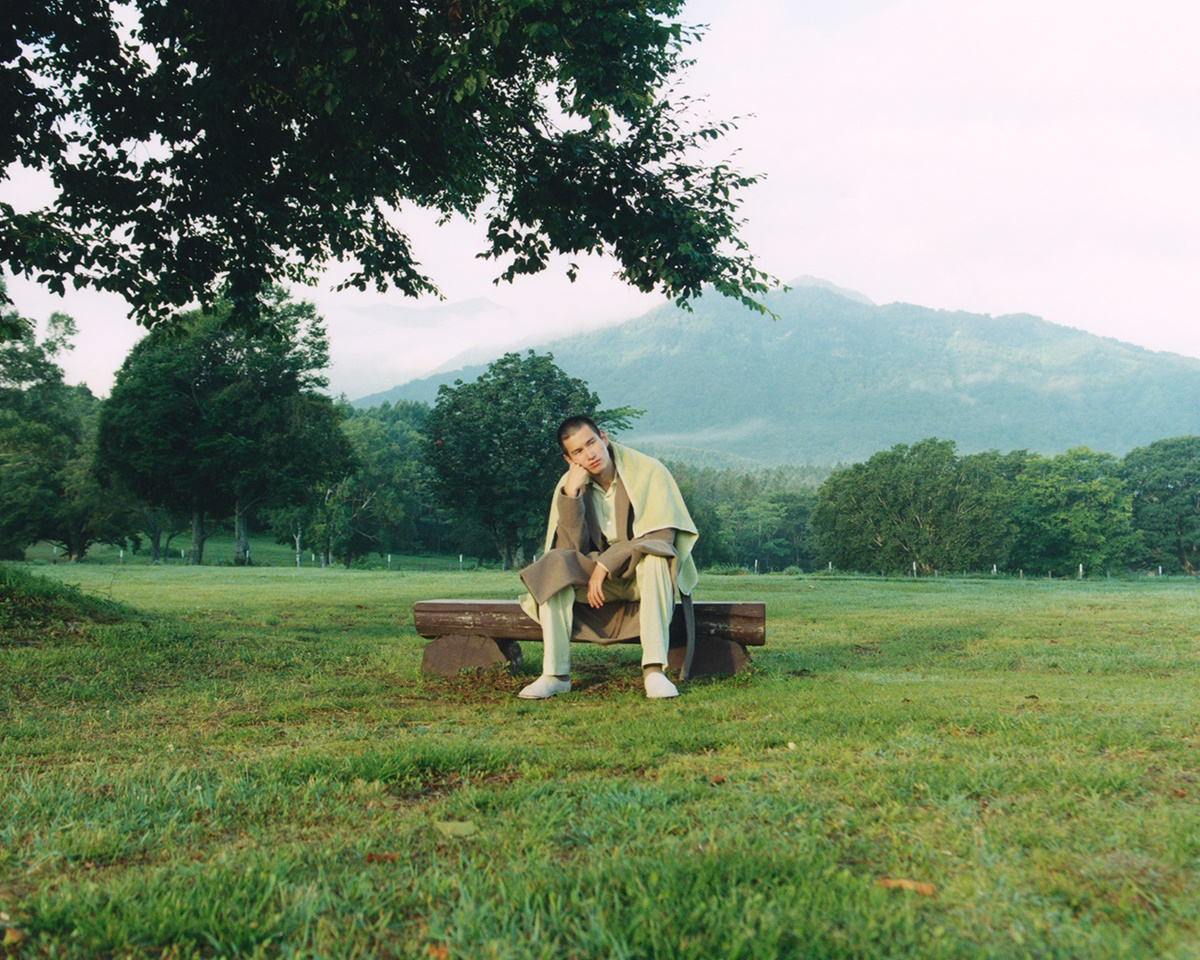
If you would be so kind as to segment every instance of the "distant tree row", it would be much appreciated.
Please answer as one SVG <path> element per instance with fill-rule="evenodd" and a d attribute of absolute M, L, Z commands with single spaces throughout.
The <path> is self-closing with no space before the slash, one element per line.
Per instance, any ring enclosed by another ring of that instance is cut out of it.
<path fill-rule="evenodd" d="M 752 473 L 730 469 L 697 468 L 681 462 L 669 462 L 701 535 L 694 550 L 700 567 L 727 566 L 765 572 L 796 568 L 810 571 L 820 563 L 812 521 L 818 498 L 807 469 L 787 466 L 763 469 Z"/>
<path fill-rule="evenodd" d="M 629 427 L 642 411 L 604 408 L 586 383 L 561 372 L 550 356 L 506 354 L 475 382 L 443 387 L 434 406 L 403 402 L 356 410 L 323 394 L 329 342 L 315 309 L 275 291 L 266 304 L 270 336 L 225 323 L 222 311 L 189 314 L 148 334 L 128 355 L 106 400 L 65 382 L 58 361 L 69 348 L 74 322 L 56 313 L 39 342 L 32 324 L 8 310 L 0 320 L 0 435 L 0 556 L 17 557 L 38 540 L 56 544 L 67 558 L 81 560 L 94 543 L 120 544 L 158 561 L 181 534 L 190 542 L 189 561 L 203 562 L 205 542 L 218 527 L 233 527 L 236 562 L 249 562 L 249 534 L 269 532 L 301 553 L 348 566 L 374 553 L 459 553 L 512 567 L 540 551 L 552 485 L 564 468 L 553 429 L 569 413 L 586 413 L 615 435 Z M 1019 451 L 958 455 L 952 442 L 933 438 L 879 452 L 865 462 L 834 470 L 817 489 L 811 468 L 782 467 L 752 472 L 669 463 L 702 533 L 695 555 L 700 566 L 778 571 L 793 568 L 919 573 L 991 570 L 1060 575 L 1144 567 L 1195 574 L 1200 558 L 1200 437 L 1180 437 L 1133 450 L 1124 459 L 1079 448 L 1051 457 Z"/>
<path fill-rule="evenodd" d="M 1163 439 L 1130 452 L 1123 460 L 1081 447 L 1050 457 L 1018 450 L 1002 456 L 995 451 L 959 456 L 952 442 L 934 438 L 876 453 L 867 461 L 833 473 L 821 486 L 813 523 L 818 551 L 838 569 L 889 572 L 975 571 L 992 569 L 1067 576 L 1083 568 L 1086 573 L 1141 567 L 1162 568 L 1164 573 L 1195 573 L 1200 559 L 1200 436 Z"/>
<path fill-rule="evenodd" d="M 6 312 L 9 337 L 0 350 L 0 554 L 19 557 L 28 545 L 41 539 L 60 547 L 67 558 L 80 560 L 95 542 L 147 548 L 151 559 L 158 559 L 174 537 L 189 532 L 191 562 L 202 562 L 204 544 L 217 523 L 232 519 L 241 560 L 246 558 L 249 517 L 304 501 L 318 485 L 343 474 L 354 465 L 350 441 L 340 426 L 341 412 L 319 390 L 326 382 L 321 372 L 328 364 L 328 343 L 312 305 L 295 303 L 276 290 L 266 305 L 274 333 L 260 338 L 224 323 L 225 305 L 212 313 L 185 314 L 172 328 L 157 328 L 132 348 L 116 378 L 111 397 L 100 402 L 84 387 L 66 386 L 57 360 L 69 347 L 75 323 L 61 314 L 50 318 L 47 336 L 37 342 L 32 324 Z"/>
<path fill-rule="evenodd" d="M 187 537 L 189 563 L 203 563 L 205 543 L 217 529 L 233 527 L 236 563 L 248 563 L 251 527 L 308 554 L 349 566 L 371 554 L 458 552 L 511 566 L 540 550 L 550 491 L 563 466 L 553 434 L 555 425 L 570 412 L 583 412 L 612 430 L 624 429 L 639 411 L 599 409 L 597 395 L 554 365 L 550 356 L 505 356 L 477 381 L 446 390 L 436 406 L 401 402 L 358 411 L 321 393 L 328 359 L 328 337 L 311 304 L 294 302 L 275 290 L 264 307 L 264 334 L 227 322 L 228 307 L 182 315 L 171 325 L 156 327 L 133 348 L 117 374 L 110 398 L 98 400 L 84 387 L 66 387 L 58 360 L 69 347 L 75 326 L 69 317 L 54 315 L 40 343 L 31 322 L 5 311 L 0 357 L 0 557 L 19 558 L 33 542 L 54 543 L 68 560 L 81 560 L 96 542 L 143 551 L 152 562 L 166 556 L 175 537 Z"/>

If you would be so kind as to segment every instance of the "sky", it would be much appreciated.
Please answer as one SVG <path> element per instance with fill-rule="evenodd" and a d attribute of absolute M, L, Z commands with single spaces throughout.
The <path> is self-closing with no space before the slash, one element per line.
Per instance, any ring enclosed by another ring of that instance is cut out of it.
<path fill-rule="evenodd" d="M 703 41 L 688 51 L 696 62 L 680 83 L 701 119 L 737 119 L 737 129 L 710 154 L 766 179 L 745 193 L 743 234 L 763 268 L 784 281 L 803 275 L 819 277 L 883 303 L 897 301 L 994 315 L 1024 313 L 1153 349 L 1200 357 L 1200 6 L 1185 0 L 688 0 L 682 19 L 709 26 Z M 446 366 L 638 316 L 663 301 L 620 284 L 610 261 L 589 257 L 576 284 L 567 281 L 562 261 L 540 276 L 494 286 L 495 266 L 474 256 L 484 245 L 482 228 L 462 221 L 441 228 L 424 212 L 403 210 L 401 222 L 413 237 L 415 253 L 447 299 L 413 301 L 391 294 L 330 292 L 337 275 L 301 292 L 326 316 L 331 338 L 331 389 L 354 399 Z M 113 373 L 140 333 L 119 299 L 82 291 L 60 298 L 12 277 L 8 287 L 23 315 L 41 319 L 60 309 L 76 317 L 80 331 L 74 352 L 64 363 L 69 379 L 107 394 Z M 0 187 L 0 196 L 20 209 L 35 205 L 47 188 L 20 174 Z M 747 323 L 771 321 L 748 313 Z"/>

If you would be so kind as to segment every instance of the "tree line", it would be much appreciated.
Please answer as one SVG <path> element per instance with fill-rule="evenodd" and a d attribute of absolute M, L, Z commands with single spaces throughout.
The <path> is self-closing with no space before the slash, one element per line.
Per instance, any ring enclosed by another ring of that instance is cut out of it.
<path fill-rule="evenodd" d="M 59 362 L 76 330 L 70 317 L 54 314 L 39 341 L 31 324 L 9 309 L 0 320 L 0 509 L 0 556 L 17 559 L 35 541 L 54 543 L 70 559 L 81 560 L 94 543 L 121 545 L 154 561 L 166 556 L 176 538 L 186 539 L 188 562 L 203 563 L 205 542 L 218 528 L 234 530 L 235 562 L 248 563 L 250 532 L 270 534 L 302 555 L 349 566 L 376 553 L 459 553 L 508 568 L 524 563 L 540 550 L 550 493 L 563 468 L 553 429 L 569 413 L 586 413 L 617 438 L 643 413 L 629 408 L 605 409 L 584 381 L 566 375 L 547 354 L 506 354 L 475 381 L 442 387 L 434 405 L 405 401 L 358 410 L 323 393 L 329 341 L 314 308 L 275 290 L 266 301 L 267 323 L 260 332 L 226 322 L 228 306 L 182 315 L 170 326 L 156 327 L 130 351 L 106 400 L 65 382 Z M 878 452 L 864 462 L 832 469 L 818 485 L 811 468 L 779 467 L 750 472 L 669 462 L 702 534 L 695 556 L 702 567 L 769 571 L 826 569 L 911 574 L 992 570 L 1061 576 L 1137 567 L 1195 574 L 1200 548 L 1200 437 L 1159 440 L 1119 458 L 1080 447 L 1052 457 L 1024 451 L 958 454 L 952 441 L 932 438 Z"/>
<path fill-rule="evenodd" d="M 1194 574 L 1200 558 L 1200 437 L 1187 436 L 1160 440 L 1129 452 L 1123 459 L 1081 446 L 1051 457 L 1019 450 L 1004 454 L 993 451 L 959 456 L 952 441 L 929 438 L 909 446 L 900 444 L 830 476 L 821 487 L 813 522 L 819 552 L 840 569 L 917 572 L 998 570 L 1060 576 L 1140 568 Z"/>
<path fill-rule="evenodd" d="M 97 543 L 119 546 L 158 562 L 177 538 L 186 540 L 188 563 L 203 563 L 205 543 L 217 530 L 233 528 L 236 563 L 249 563 L 250 532 L 269 533 L 302 555 L 349 566 L 373 554 L 451 552 L 514 566 L 539 550 L 549 493 L 561 467 L 552 431 L 562 417 L 578 410 L 615 430 L 625 428 L 635 411 L 599 409 L 596 393 L 555 367 L 550 356 L 503 357 L 476 383 L 456 387 L 435 405 L 399 402 L 361 410 L 324 394 L 329 339 L 314 307 L 273 288 L 264 302 L 260 328 L 230 322 L 230 304 L 180 315 L 170 324 L 156 326 L 128 353 L 107 399 L 98 399 L 84 386 L 67 386 L 59 363 L 76 329 L 72 318 L 56 313 L 39 341 L 34 324 L 8 308 L 0 317 L 0 558 L 20 558 L 31 544 L 46 541 L 77 562 Z"/>
<path fill-rule="evenodd" d="M 762 571 L 834 569 L 838 571 L 917 575 L 980 572 L 1059 576 L 1094 575 L 1138 569 L 1195 575 L 1200 564 L 1200 436 L 1161 439 L 1120 457 L 1079 447 L 1051 457 L 1023 450 L 959 455 L 953 441 L 931 438 L 877 452 L 864 462 L 833 469 L 818 486 L 796 468 L 774 468 L 752 473 L 672 465 L 703 535 L 698 545 L 702 564 Z"/>

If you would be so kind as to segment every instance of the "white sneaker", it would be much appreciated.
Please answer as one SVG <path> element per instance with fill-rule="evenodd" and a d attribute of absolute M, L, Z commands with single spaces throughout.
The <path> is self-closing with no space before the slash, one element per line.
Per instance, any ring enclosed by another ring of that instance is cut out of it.
<path fill-rule="evenodd" d="M 663 672 L 656 672 L 645 675 L 644 684 L 647 698 L 654 699 L 666 699 L 678 696 L 678 690 Z"/>
<path fill-rule="evenodd" d="M 571 688 L 570 679 L 562 680 L 552 675 L 544 675 L 518 692 L 518 697 L 525 699 L 537 700 L 550 698 L 558 694 L 570 692 Z"/>

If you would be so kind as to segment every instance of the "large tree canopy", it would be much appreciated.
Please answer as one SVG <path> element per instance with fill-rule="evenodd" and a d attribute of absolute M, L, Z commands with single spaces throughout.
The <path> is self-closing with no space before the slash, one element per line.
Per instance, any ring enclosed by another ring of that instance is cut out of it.
<path fill-rule="evenodd" d="M 1014 483 L 1013 519 L 1018 529 L 1011 559 L 1019 568 L 1063 576 L 1073 576 L 1081 565 L 1088 574 L 1112 568 L 1121 569 L 1142 554 L 1142 535 L 1132 524 L 1132 495 L 1122 477 L 1121 464 L 1114 455 L 1077 447 L 1052 457 L 1031 455 Z"/>
<path fill-rule="evenodd" d="M 1122 471 L 1132 497 L 1133 524 L 1143 534 L 1145 553 L 1143 559 L 1150 567 L 1161 566 L 1169 573 L 1183 572 L 1195 575 L 1200 564 L 1200 436 L 1185 436 L 1160 440 L 1129 452 L 1123 460 Z"/>
<path fill-rule="evenodd" d="M 910 446 L 901 444 L 875 454 L 867 461 L 835 472 L 821 485 L 814 521 L 821 551 L 841 569 L 932 572 L 954 569 L 980 569 L 1005 562 L 1012 537 L 1006 488 L 1024 456 L 1018 452 L 1005 457 L 994 452 L 957 456 L 953 442 L 929 437 Z"/>
<path fill-rule="evenodd" d="M 696 147 L 727 132 L 728 123 L 683 125 L 689 104 L 668 87 L 695 32 L 677 22 L 681 0 L 265 0 L 133 0 L 18 0 L 0 29 L 0 141 L 0 174 L 13 161 L 50 172 L 60 193 L 54 207 L 26 215 L 0 204 L 0 262 L 61 289 L 67 280 L 123 294 L 141 323 L 151 324 L 197 299 L 208 305 L 224 292 L 241 318 L 256 314 L 259 296 L 276 280 L 310 281 L 331 258 L 355 262 L 349 286 L 396 286 L 410 296 L 435 291 L 434 281 L 422 273 L 402 224 L 405 205 L 486 218 L 489 245 L 482 255 L 500 260 L 503 279 L 544 269 L 551 253 L 613 253 L 626 282 L 688 301 L 706 283 L 755 307 L 768 282 L 738 237 L 738 191 L 755 181 L 727 165 L 699 161 Z"/>

